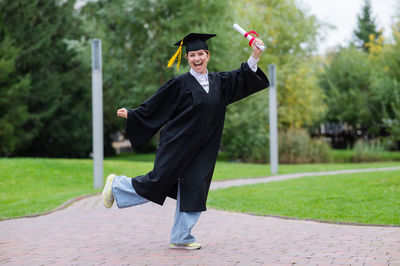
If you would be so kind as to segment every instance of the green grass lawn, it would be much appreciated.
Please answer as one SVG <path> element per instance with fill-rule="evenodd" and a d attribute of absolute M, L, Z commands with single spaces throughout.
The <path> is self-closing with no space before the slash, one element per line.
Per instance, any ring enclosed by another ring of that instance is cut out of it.
<path fill-rule="evenodd" d="M 30 158 L 1 158 L 0 163 L 0 218 L 14 217 L 47 211 L 55 208 L 70 199 L 84 194 L 96 192 L 93 188 L 92 161 L 88 159 L 60 159 Z M 147 173 L 153 166 L 154 154 L 145 155 L 123 156 L 108 158 L 104 161 L 104 176 L 113 173 L 131 177 Z M 233 163 L 218 161 L 213 179 L 214 181 L 239 178 L 260 177 L 269 175 L 269 165 Z M 400 162 L 384 162 L 386 163 L 331 164 L 285 165 L 280 165 L 280 173 L 293 173 L 364 168 L 377 167 L 400 166 Z"/>
<path fill-rule="evenodd" d="M 92 161 L 88 159 L 57 159 L 35 158 L 18 158 L 8 159 L 2 158 L 0 162 L 0 218 L 14 217 L 51 210 L 59 206 L 66 201 L 75 197 L 90 193 L 97 192 L 93 188 L 93 174 Z M 130 162 L 119 160 L 104 160 L 104 175 L 106 176 L 110 173 L 133 175 L 136 173 L 145 173 L 152 168 L 153 164 L 149 162 Z"/>
<path fill-rule="evenodd" d="M 117 174 L 124 174 L 128 176 L 134 176 L 143 174 L 152 169 L 155 156 L 154 154 L 128 154 L 130 153 L 114 157 L 106 158 L 105 165 L 105 169 L 109 165 L 110 172 L 117 172 Z M 271 175 L 270 170 L 270 166 L 267 164 L 256 164 L 238 163 L 223 161 L 217 161 L 213 178 L 214 181 L 242 178 L 247 178 L 262 177 Z M 390 161 L 385 162 L 352 163 L 335 163 L 313 164 L 283 164 L 279 165 L 279 174 L 285 174 L 309 172 L 329 171 L 351 169 L 375 168 L 396 166 L 400 166 L 400 162 Z M 344 150 L 338 153 L 344 154 L 348 152 Z"/>
<path fill-rule="evenodd" d="M 13 217 L 47 211 L 56 208 L 64 202 L 72 198 L 85 194 L 93 192 L 92 178 L 90 174 L 92 170 L 92 163 L 90 160 L 42 159 L 0 159 L 0 218 Z"/>
<path fill-rule="evenodd" d="M 269 183 L 222 189 L 210 192 L 208 200 L 208 206 L 219 209 L 258 214 L 273 215 L 334 221 L 379 224 L 400 225 L 400 171 L 389 171 L 387 172 L 375 172 L 346 174 L 330 176 L 310 177 Z"/>

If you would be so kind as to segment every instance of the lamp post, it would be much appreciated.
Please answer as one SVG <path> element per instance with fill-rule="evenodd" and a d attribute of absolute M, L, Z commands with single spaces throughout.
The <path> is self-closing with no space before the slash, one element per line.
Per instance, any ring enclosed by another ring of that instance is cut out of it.
<path fill-rule="evenodd" d="M 97 189 L 102 188 L 103 184 L 103 159 L 104 155 L 103 146 L 103 108 L 102 67 L 102 57 L 101 40 L 97 39 L 93 39 L 92 42 L 92 121 L 93 153 L 93 180 L 94 188 Z"/>
<path fill-rule="evenodd" d="M 278 141 L 277 118 L 277 103 L 276 80 L 276 68 L 275 64 L 269 64 L 269 76 L 270 80 L 269 97 L 269 119 L 270 141 L 270 165 L 271 173 L 274 175 L 278 173 Z"/>

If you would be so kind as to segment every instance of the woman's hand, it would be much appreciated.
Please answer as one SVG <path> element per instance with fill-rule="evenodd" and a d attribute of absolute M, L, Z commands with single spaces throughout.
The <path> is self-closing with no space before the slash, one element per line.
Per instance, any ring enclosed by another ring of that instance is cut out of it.
<path fill-rule="evenodd" d="M 128 110 L 125 108 L 121 108 L 117 110 L 117 115 L 118 117 L 122 117 L 126 119 L 127 119 L 128 114 Z"/>
<path fill-rule="evenodd" d="M 252 55 L 253 58 L 257 60 L 259 59 L 259 55 L 261 54 L 262 50 L 260 49 L 255 45 L 256 43 L 260 45 L 264 45 L 263 41 L 257 38 L 256 38 L 254 42 L 253 42 L 251 46 L 253 50 Z"/>

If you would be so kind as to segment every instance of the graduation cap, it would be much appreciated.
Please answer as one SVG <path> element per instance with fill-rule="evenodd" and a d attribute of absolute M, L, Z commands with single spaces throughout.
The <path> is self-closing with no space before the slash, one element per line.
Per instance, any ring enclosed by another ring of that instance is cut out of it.
<path fill-rule="evenodd" d="M 201 50 L 203 49 L 208 50 L 208 47 L 206 41 L 211 38 L 217 35 L 215 34 L 194 33 L 190 33 L 187 35 L 181 40 L 174 44 L 175 46 L 179 46 L 178 50 L 177 51 L 171 58 L 168 63 L 168 68 L 172 66 L 177 56 L 179 55 L 177 67 L 178 70 L 179 68 L 180 62 L 181 60 L 182 46 L 186 46 L 186 53 L 193 51 Z"/>

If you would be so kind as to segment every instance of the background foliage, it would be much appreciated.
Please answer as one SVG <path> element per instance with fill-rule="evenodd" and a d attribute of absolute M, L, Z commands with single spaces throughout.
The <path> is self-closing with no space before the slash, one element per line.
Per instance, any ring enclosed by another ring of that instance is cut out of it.
<path fill-rule="evenodd" d="M 371 29 L 368 42 L 363 46 L 369 49 L 357 48 L 354 44 L 347 47 L 341 47 L 338 51 L 331 54 L 319 76 L 320 86 L 324 89 L 326 97 L 325 101 L 328 107 L 328 111 L 324 121 L 340 124 L 345 130 L 349 138 L 348 145 L 353 145 L 357 139 L 362 138 L 366 141 L 381 139 L 386 149 L 399 149 L 399 96 L 400 92 L 399 77 L 400 66 L 399 61 L 400 52 L 399 48 L 399 18 L 392 28 L 392 37 L 386 41 L 381 34 L 375 35 L 376 31 Z M 359 21 L 359 28 L 364 28 L 363 24 Z"/>
<path fill-rule="evenodd" d="M 309 135 L 341 138 L 345 146 L 351 146 L 361 137 L 365 142 L 378 141 L 384 149 L 398 149 L 400 138 L 400 26 L 398 16 L 394 21 L 392 37 L 384 40 L 381 28 L 377 30 L 372 8 L 367 0 L 359 14 L 357 27 L 354 31 L 354 44 L 337 49 L 325 56 L 316 56 L 315 51 L 321 29 L 328 27 L 294 0 L 255 0 L 251 1 L 205 0 L 184 1 L 172 0 L 109 0 L 87 1 L 77 6 L 75 1 L 48 0 L 2 0 L 0 4 L 0 156 L 13 156 L 88 157 L 91 151 L 91 38 L 101 38 L 103 46 L 104 134 L 106 156 L 113 154 L 112 135 L 119 131 L 123 132 L 124 120 L 116 118 L 115 111 L 120 107 L 135 108 L 170 78 L 189 71 L 184 58 L 180 69 L 166 67 L 166 63 L 176 50 L 174 43 L 190 32 L 210 32 L 218 35 L 209 42 L 211 53 L 209 72 L 233 70 L 249 58 L 251 51 L 244 40 L 231 27 L 235 21 L 248 30 L 257 30 L 267 46 L 258 66 L 266 72 L 270 63 L 277 64 L 279 129 L 282 134 L 280 156 L 289 162 L 303 161 L 302 156 L 313 162 L 312 157 L 330 161 L 326 155 L 327 146 L 311 139 Z M 268 162 L 268 92 L 264 91 L 228 107 L 221 149 L 229 159 L 259 162 Z M 319 129 L 321 125 L 337 125 L 340 130 L 339 135 L 327 136 Z M 144 150 L 155 148 L 153 143 Z M 301 155 L 292 156 L 301 150 Z"/>
<path fill-rule="evenodd" d="M 5 121 L 0 132 L 0 143 L 9 143 L 1 147 L 0 151 L 2 155 L 59 156 L 87 156 L 90 148 L 90 112 L 86 109 L 90 109 L 89 99 L 90 85 L 89 70 L 81 61 L 73 50 L 68 50 L 64 39 L 80 37 L 81 33 L 77 28 L 77 21 L 73 14 L 73 1 L 6 0 L 0 2 L 1 26 L 1 47 L 4 47 L 6 52 L 1 54 L 1 59 L 8 57 L 9 63 L 6 71 L 2 72 L 3 80 L 1 87 L 1 94 L 6 95 L 1 101 L 8 101 L 0 106 L 3 110 L 0 115 L 0 119 Z M 13 106 L 9 110 L 6 106 Z"/>

